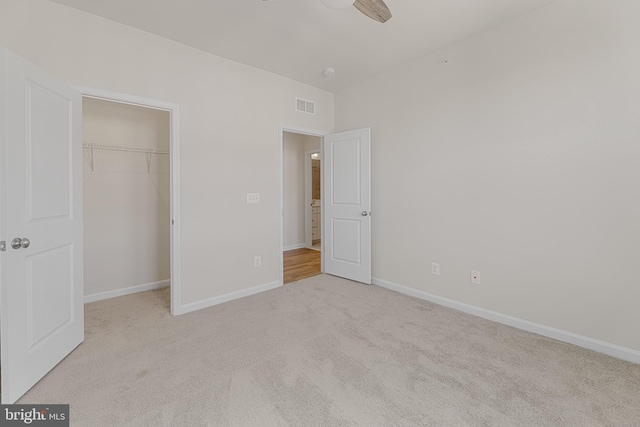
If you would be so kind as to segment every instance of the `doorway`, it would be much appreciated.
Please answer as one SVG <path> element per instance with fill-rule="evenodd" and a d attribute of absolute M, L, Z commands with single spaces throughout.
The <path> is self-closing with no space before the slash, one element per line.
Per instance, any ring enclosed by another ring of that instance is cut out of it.
<path fill-rule="evenodd" d="M 179 267 L 179 106 L 171 103 L 91 88 L 75 86 L 83 95 L 84 130 L 83 145 L 85 303 L 150 290 L 164 288 L 163 298 L 167 298 L 167 304 L 174 315 L 182 313 L 179 297 L 180 282 Z"/>
<path fill-rule="evenodd" d="M 322 270 L 322 250 L 321 241 L 322 219 L 321 192 L 320 188 L 321 172 L 319 165 L 322 148 L 322 133 L 281 127 L 281 205 L 282 211 L 281 234 L 281 250 L 282 258 L 281 283 L 285 284 L 320 274 Z M 314 159 L 316 168 L 315 181 L 313 174 Z"/>
<path fill-rule="evenodd" d="M 166 111 L 88 97 L 83 97 L 83 187 L 84 249 L 84 303 L 140 292 L 159 289 L 158 296 L 169 308 L 170 261 L 170 113 Z"/>
<path fill-rule="evenodd" d="M 284 284 L 285 201 L 284 142 L 287 133 L 315 136 L 321 138 L 320 156 L 324 160 L 321 170 L 321 180 L 323 184 L 320 226 L 322 231 L 320 272 L 334 275 L 367 284 L 371 283 L 371 128 L 366 128 L 332 134 L 288 126 L 280 125 L 280 157 L 281 185 L 279 210 L 280 222 L 280 283 Z"/>

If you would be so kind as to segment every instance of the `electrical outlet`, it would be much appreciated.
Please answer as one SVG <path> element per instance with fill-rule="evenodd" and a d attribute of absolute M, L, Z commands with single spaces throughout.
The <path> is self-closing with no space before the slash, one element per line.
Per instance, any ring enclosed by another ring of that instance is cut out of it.
<path fill-rule="evenodd" d="M 254 267 L 260 267 L 261 265 L 261 256 L 254 256 Z"/>
<path fill-rule="evenodd" d="M 432 262 L 431 267 L 431 273 L 434 275 L 440 275 L 440 264 L 438 263 Z"/>
<path fill-rule="evenodd" d="M 479 271 L 471 270 L 470 278 L 472 284 L 480 285 L 480 273 Z"/>
<path fill-rule="evenodd" d="M 247 193 L 247 203 L 250 204 L 255 204 L 260 202 L 260 194 L 258 193 Z"/>

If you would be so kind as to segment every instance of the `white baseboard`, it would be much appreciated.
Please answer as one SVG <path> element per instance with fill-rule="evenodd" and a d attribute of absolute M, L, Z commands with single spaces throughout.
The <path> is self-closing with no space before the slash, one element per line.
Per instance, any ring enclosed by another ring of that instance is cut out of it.
<path fill-rule="evenodd" d="M 301 243 L 299 244 L 285 246 L 283 250 L 286 251 L 298 249 L 307 247 L 305 243 Z"/>
<path fill-rule="evenodd" d="M 180 306 L 177 313 L 173 313 L 179 315 L 202 309 L 233 300 L 263 292 L 282 286 L 282 282 L 276 281 L 269 283 L 238 291 L 229 293 L 223 295 L 192 303 L 183 305 Z"/>
<path fill-rule="evenodd" d="M 640 364 L 640 351 L 638 351 L 576 334 L 566 331 L 542 325 L 528 321 L 445 298 L 377 278 L 372 278 L 372 284 L 407 295 L 432 302 L 439 305 L 447 307 L 519 329 L 538 334 L 550 338 L 575 345 L 634 363 Z"/>
<path fill-rule="evenodd" d="M 102 292 L 84 296 L 84 304 L 88 303 L 122 296 L 150 290 L 162 288 L 170 285 L 171 280 L 164 280 L 162 281 L 154 282 L 110 291 Z"/>

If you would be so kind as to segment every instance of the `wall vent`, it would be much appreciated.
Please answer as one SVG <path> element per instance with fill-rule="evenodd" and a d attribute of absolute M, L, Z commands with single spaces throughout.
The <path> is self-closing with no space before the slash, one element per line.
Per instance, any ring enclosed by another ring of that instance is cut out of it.
<path fill-rule="evenodd" d="M 300 98 L 296 98 L 296 111 L 311 114 L 315 114 L 315 102 L 307 100 Z"/>

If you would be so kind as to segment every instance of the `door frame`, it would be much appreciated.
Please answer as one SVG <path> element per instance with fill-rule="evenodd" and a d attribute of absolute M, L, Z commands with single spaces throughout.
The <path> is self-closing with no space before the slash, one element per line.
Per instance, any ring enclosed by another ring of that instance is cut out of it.
<path fill-rule="evenodd" d="M 170 290 L 171 298 L 170 309 L 172 316 L 184 313 L 180 303 L 180 174 L 179 170 L 180 162 L 180 109 L 179 104 L 106 90 L 78 85 L 71 85 L 85 97 L 112 102 L 169 112 L 170 118 L 170 216 L 171 220 L 170 237 Z"/>
<path fill-rule="evenodd" d="M 332 132 L 305 128 L 281 123 L 279 125 L 279 188 L 279 202 L 278 206 L 279 228 L 278 237 L 279 235 L 279 253 L 278 257 L 279 261 L 279 271 L 278 275 L 280 285 L 284 285 L 284 220 L 284 159 L 283 155 L 284 149 L 284 132 L 287 132 L 312 136 L 323 138 Z M 321 272 L 324 272 L 324 246 L 321 242 Z M 324 203 L 321 212 L 321 228 L 324 228 Z M 324 158 L 322 148 L 323 144 L 321 142 L 320 147 L 320 152 L 321 158 Z"/>
<path fill-rule="evenodd" d="M 305 245 L 309 248 L 313 246 L 312 227 L 312 209 L 311 204 L 313 199 L 312 196 L 312 184 L 313 180 L 312 173 L 312 162 L 311 155 L 315 153 L 321 154 L 321 148 L 316 150 L 305 151 L 305 159 L 304 163 L 305 165 Z M 322 178 L 322 168 L 321 170 L 321 180 Z M 320 156 L 321 161 L 322 157 Z"/>

